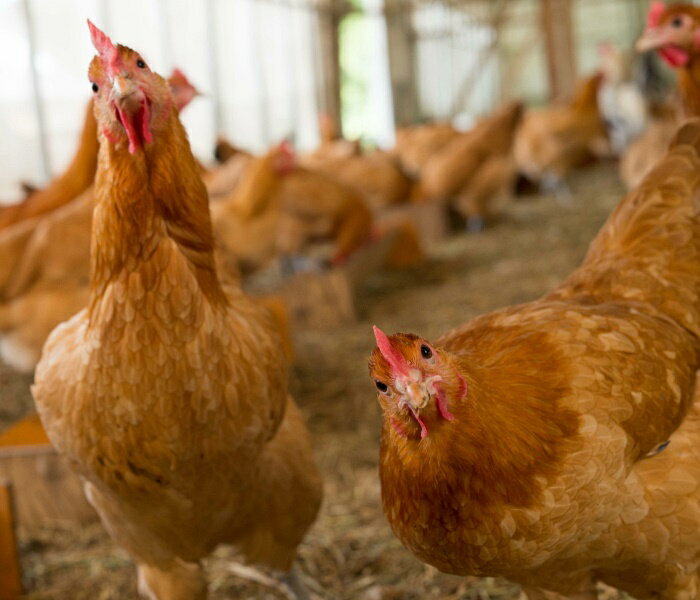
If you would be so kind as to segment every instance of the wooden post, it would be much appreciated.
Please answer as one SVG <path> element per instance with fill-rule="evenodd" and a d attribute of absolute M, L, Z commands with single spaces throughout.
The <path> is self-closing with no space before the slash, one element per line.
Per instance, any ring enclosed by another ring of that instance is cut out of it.
<path fill-rule="evenodd" d="M 339 0 L 324 0 L 318 10 L 320 57 L 320 63 L 319 67 L 321 71 L 323 84 L 319 105 L 321 109 L 330 119 L 336 131 L 342 131 L 341 117 L 340 82 L 340 57 L 339 28 L 341 20 L 349 10 L 348 5 Z"/>
<path fill-rule="evenodd" d="M 560 99 L 570 96 L 573 90 L 576 78 L 575 46 L 572 17 L 572 5 L 571 0 L 541 0 L 541 19 L 545 39 L 546 55 L 550 87 L 550 99 Z"/>
<path fill-rule="evenodd" d="M 395 125 L 399 126 L 413 124 L 419 119 L 419 108 L 417 84 L 416 35 L 412 22 L 414 6 L 410 4 L 406 5 L 402 0 L 386 0 L 385 5 L 386 24 L 389 56 L 389 63 L 395 120 Z"/>
<path fill-rule="evenodd" d="M 0 481 L 0 600 L 19 600 L 22 593 L 21 573 L 17 548 L 11 486 L 7 481 Z"/>

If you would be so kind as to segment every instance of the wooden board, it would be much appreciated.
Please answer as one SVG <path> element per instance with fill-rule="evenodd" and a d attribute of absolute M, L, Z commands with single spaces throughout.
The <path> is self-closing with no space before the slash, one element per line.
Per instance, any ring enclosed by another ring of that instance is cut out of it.
<path fill-rule="evenodd" d="M 11 482 L 13 487 L 17 521 L 22 527 L 30 531 L 36 527 L 59 521 L 80 524 L 96 520 L 98 516 L 84 497 L 82 481 L 72 470 L 66 461 L 50 444 L 37 415 L 33 414 L 0 434 L 0 478 Z"/>
<path fill-rule="evenodd" d="M 405 228 L 395 227 L 357 251 L 352 255 L 345 265 L 320 273 L 298 273 L 292 277 L 275 293 L 285 301 L 293 328 L 323 329 L 354 322 L 357 318 L 355 300 L 364 281 L 372 274 L 386 265 L 396 244 L 405 238 Z"/>
<path fill-rule="evenodd" d="M 19 600 L 22 594 L 21 573 L 17 549 L 12 491 L 11 485 L 5 481 L 0 481 L 0 600 Z"/>

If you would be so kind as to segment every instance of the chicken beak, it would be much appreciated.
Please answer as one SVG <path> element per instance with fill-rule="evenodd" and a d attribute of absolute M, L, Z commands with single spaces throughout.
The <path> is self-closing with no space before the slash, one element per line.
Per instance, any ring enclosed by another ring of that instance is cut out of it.
<path fill-rule="evenodd" d="M 407 403 L 414 411 L 419 411 L 424 408 L 428 401 L 423 388 L 418 382 L 411 382 L 407 387 L 404 398 Z"/>
<path fill-rule="evenodd" d="M 402 378 L 397 382 L 401 397 L 400 404 L 406 404 L 413 412 L 417 413 L 429 403 L 430 399 L 430 393 L 423 378 L 415 372 L 408 377 Z"/>
<path fill-rule="evenodd" d="M 652 27 L 646 29 L 640 38 L 635 42 L 635 49 L 639 52 L 645 52 L 657 49 L 667 44 L 672 42 L 667 33 L 658 27 Z"/>
<path fill-rule="evenodd" d="M 138 91 L 138 88 L 134 82 L 130 79 L 120 75 L 114 76 L 112 91 L 113 96 L 115 100 L 122 100 Z"/>

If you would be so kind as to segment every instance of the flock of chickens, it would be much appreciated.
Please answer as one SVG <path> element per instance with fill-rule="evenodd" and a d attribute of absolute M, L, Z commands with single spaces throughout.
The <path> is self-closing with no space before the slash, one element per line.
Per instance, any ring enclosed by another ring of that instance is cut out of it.
<path fill-rule="evenodd" d="M 418 558 L 448 573 L 507 577 L 521 584 L 528 599 L 595 599 L 598 580 L 643 598 L 687 600 L 700 597 L 700 407 L 695 402 L 696 373 L 700 365 L 700 119 L 700 86 L 700 8 L 653 3 L 638 49 L 656 51 L 677 71 L 684 115 L 671 104 L 652 108 L 652 124 L 643 132 L 611 134 L 600 113 L 602 74 L 583 80 L 568 105 L 526 112 L 520 103 L 505 104 L 465 133 L 441 123 L 398 130 L 394 151 L 363 153 L 356 143 L 336 138 L 328 122 L 318 151 L 298 157 L 285 142 L 255 157 L 221 140 L 216 149 L 221 166 L 205 169 L 193 156 L 178 115 L 197 92 L 178 70 L 167 81 L 151 70 L 139 53 L 113 42 L 89 22 L 96 53 L 88 72 L 93 93 L 77 153 L 66 172 L 43 190 L 28 189 L 25 201 L 0 211 L 0 353 L 8 363 L 35 372 L 34 399 L 49 438 L 83 478 L 86 494 L 110 534 L 136 560 L 140 593 L 153 600 L 205 599 L 208 589 L 200 561 L 220 543 L 237 545 L 249 561 L 277 570 L 297 598 L 309 598 L 293 567 L 297 548 L 316 517 L 323 494 L 308 432 L 287 386 L 287 366 L 278 319 L 265 305 L 241 292 L 241 276 L 279 259 L 292 272 L 312 260 L 338 266 L 376 235 L 376 214 L 402 202 L 440 202 L 462 215 L 469 230 L 481 230 L 521 172 L 566 199 L 565 177 L 572 168 L 626 146 L 621 170 L 631 189 L 594 240 L 582 265 L 563 284 L 541 299 L 476 318 L 433 342 L 407 332 L 388 335 L 375 326 L 376 347 L 368 364 L 383 412 L 380 471 L 384 511 L 396 535 Z M 305 250 L 318 239 L 326 241 L 326 253 L 310 260 Z"/>

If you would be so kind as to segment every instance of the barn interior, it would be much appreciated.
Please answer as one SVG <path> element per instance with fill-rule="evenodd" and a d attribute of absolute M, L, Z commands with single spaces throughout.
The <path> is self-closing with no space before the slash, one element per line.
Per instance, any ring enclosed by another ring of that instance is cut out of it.
<path fill-rule="evenodd" d="M 448 575 L 418 560 L 394 535 L 383 513 L 378 468 L 382 412 L 366 364 L 375 344 L 373 324 L 388 332 L 413 332 L 432 340 L 473 318 L 505 306 L 529 302 L 551 291 L 582 263 L 590 243 L 619 202 L 638 185 L 677 129 L 676 74 L 654 53 L 637 53 L 634 43 L 647 26 L 648 0 L 206 0 L 198 4 L 175 0 L 0 0 L 0 122 L 0 389 L 0 528 L 1 598 L 39 600 L 137 598 L 134 562 L 110 537 L 83 496 L 79 478 L 44 435 L 31 393 L 34 371 L 49 331 L 86 305 L 90 294 L 88 194 L 96 166 L 79 173 L 91 90 L 86 71 L 95 52 L 85 23 L 87 17 L 116 41 L 139 50 L 152 69 L 166 77 L 177 68 L 195 90 L 180 114 L 210 198 L 214 235 L 223 250 L 220 268 L 276 314 L 289 364 L 289 386 L 307 424 L 323 481 L 324 504 L 298 551 L 298 569 L 311 598 L 347 600 L 509 600 L 522 597 L 520 587 L 502 578 Z M 211 598 L 287 599 L 296 597 L 266 569 L 248 565 L 236 550 L 222 545 L 205 562 Z M 270 155 L 285 163 L 274 175 L 280 180 L 296 169 L 319 173 L 343 187 L 342 209 L 324 200 L 325 187 L 311 183 L 295 194 L 258 198 L 250 164 Z M 353 210 L 367 221 L 348 246 L 339 234 Z M 42 193 L 71 172 L 76 187 L 41 204 Z M 630 597 L 601 584 L 599 599 Z M 232 225 L 225 210 L 236 203 L 243 216 Z M 550 155 L 538 154 L 546 137 Z"/>

